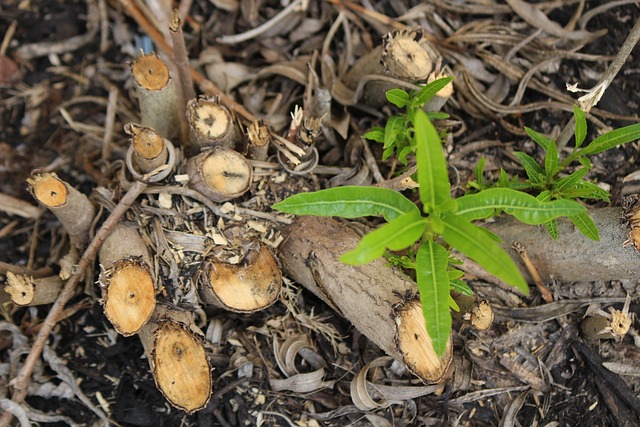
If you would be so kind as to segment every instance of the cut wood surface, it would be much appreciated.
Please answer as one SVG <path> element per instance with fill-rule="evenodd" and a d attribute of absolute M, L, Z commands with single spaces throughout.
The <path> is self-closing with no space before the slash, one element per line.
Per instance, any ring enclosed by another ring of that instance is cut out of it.
<path fill-rule="evenodd" d="M 259 250 L 250 255 L 245 262 L 235 265 L 212 260 L 205 269 L 205 273 L 201 279 L 200 293 L 204 302 L 236 312 L 249 313 L 265 309 L 277 300 L 281 288 L 282 280 L 281 273 L 276 261 L 269 248 L 261 244 Z"/>
<path fill-rule="evenodd" d="M 58 276 L 52 276 L 41 278 L 34 278 L 26 275 L 7 272 L 7 285 L 4 290 L 11 296 L 11 301 L 20 306 L 33 306 L 49 304 L 53 303 L 57 298 L 64 284 L 62 279 Z"/>
<path fill-rule="evenodd" d="M 137 333 L 140 329 L 149 319 L 154 310 L 156 302 L 155 296 L 156 292 L 154 276 L 151 269 L 153 264 L 147 247 L 136 229 L 120 223 L 105 241 L 99 253 L 100 262 L 104 270 L 100 277 L 100 282 L 102 293 L 102 300 L 105 315 L 120 334 L 127 336 Z"/>
<path fill-rule="evenodd" d="M 354 266 L 344 264 L 337 258 L 343 253 L 355 248 L 361 237 L 348 225 L 330 218 L 314 217 L 298 217 L 285 231 L 286 237 L 280 247 L 279 258 L 288 276 L 307 288 L 353 324 L 357 329 L 392 357 L 404 363 L 412 372 L 425 381 L 435 382 L 444 380 L 452 357 L 451 341 L 441 359 L 435 355 L 430 338 L 426 330 L 416 283 L 395 268 L 391 268 L 384 259 L 378 259 L 366 265 Z"/>
<path fill-rule="evenodd" d="M 179 134 L 180 126 L 178 111 L 178 102 L 174 83 L 165 64 L 155 53 L 140 55 L 131 62 L 131 72 L 138 96 L 141 118 L 141 124 L 156 130 L 161 136 L 171 140 Z"/>
<path fill-rule="evenodd" d="M 253 169 L 244 157 L 239 152 L 222 147 L 215 147 L 189 159 L 187 163 L 187 173 L 189 177 L 188 186 L 214 201 L 219 202 L 227 201 L 238 197 L 245 193 L 250 187 L 253 176 Z"/>
<path fill-rule="evenodd" d="M 142 328 L 139 335 L 151 368 L 157 387 L 172 405 L 187 412 L 192 413 L 206 406 L 211 395 L 213 378 L 209 361 L 206 354 L 205 343 L 202 332 L 195 326 L 191 314 L 175 307 L 167 307 L 163 305 L 158 305 L 151 321 Z"/>
<path fill-rule="evenodd" d="M 510 217 L 501 217 L 484 226 L 503 239 L 505 249 L 510 253 L 529 283 L 534 283 L 521 259 L 511 247 L 514 240 L 523 244 L 544 282 L 550 282 L 554 279 L 564 282 L 584 282 L 604 280 L 640 280 L 640 253 L 631 245 L 624 246 L 630 234 L 627 228 L 622 222 L 622 211 L 619 207 L 588 210 L 589 216 L 593 219 L 600 232 L 600 241 L 596 242 L 582 235 L 571 222 L 563 218 L 558 221 L 558 239 L 554 240 L 549 236 L 544 226 L 532 226 L 521 223 Z"/>
<path fill-rule="evenodd" d="M 231 114 L 229 110 L 215 99 L 210 97 L 202 97 L 190 100 L 187 105 L 187 117 L 191 132 L 191 142 L 194 146 L 202 148 L 218 146 L 222 146 L 230 149 L 234 149 L 240 137 L 237 130 Z"/>
<path fill-rule="evenodd" d="M 141 174 L 146 174 L 161 166 L 166 164 L 169 154 L 162 137 L 158 132 L 151 128 L 131 123 L 125 126 L 125 132 L 131 136 L 131 141 L 134 151 L 133 159 Z"/>
<path fill-rule="evenodd" d="M 91 201 L 83 194 L 58 177 L 55 173 L 42 173 L 35 171 L 27 181 L 29 190 L 36 199 L 56 216 L 65 229 L 69 237 L 69 252 L 58 261 L 61 268 L 59 275 L 64 280 L 68 279 L 74 266 L 77 262 L 81 253 L 88 243 L 89 231 L 95 216 L 96 210 Z"/>

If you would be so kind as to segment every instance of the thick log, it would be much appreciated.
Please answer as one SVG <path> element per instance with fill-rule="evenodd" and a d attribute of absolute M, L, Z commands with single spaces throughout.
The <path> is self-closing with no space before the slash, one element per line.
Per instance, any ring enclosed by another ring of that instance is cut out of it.
<path fill-rule="evenodd" d="M 416 283 L 396 269 L 389 266 L 383 258 L 362 266 L 353 266 L 342 263 L 338 258 L 343 253 L 354 248 L 361 238 L 349 225 L 330 218 L 312 217 L 298 217 L 285 231 L 286 237 L 280 247 L 279 257 L 287 275 L 307 288 L 353 324 L 357 329 L 392 357 L 404 363 L 412 372 L 425 381 L 436 382 L 445 380 L 452 355 L 451 341 L 443 357 L 439 359 L 433 351 L 432 343 L 425 326 Z"/>
<path fill-rule="evenodd" d="M 571 222 L 565 219 L 558 220 L 559 239 L 554 240 L 549 236 L 544 226 L 532 226 L 521 223 L 510 217 L 501 217 L 484 226 L 504 240 L 504 247 L 510 253 L 529 283 L 533 281 L 521 260 L 511 247 L 514 240 L 523 244 L 543 280 L 549 282 L 553 279 L 563 282 L 584 282 L 604 280 L 640 280 L 640 253 L 631 245 L 624 245 L 629 237 L 629 231 L 622 221 L 622 210 L 617 208 L 590 209 L 589 214 L 600 231 L 600 241 L 596 242 L 582 235 Z"/>

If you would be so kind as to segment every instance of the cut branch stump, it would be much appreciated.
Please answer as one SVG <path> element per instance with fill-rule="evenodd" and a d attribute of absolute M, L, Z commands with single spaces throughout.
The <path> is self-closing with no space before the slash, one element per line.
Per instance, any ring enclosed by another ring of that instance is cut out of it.
<path fill-rule="evenodd" d="M 349 225 L 330 218 L 314 217 L 298 217 L 285 231 L 286 237 L 280 247 L 279 257 L 284 269 L 290 277 L 311 291 L 349 321 L 361 332 L 388 354 L 406 365 L 408 369 L 424 381 L 433 382 L 445 381 L 452 357 L 451 339 L 444 354 L 440 359 L 434 352 L 431 340 L 426 330 L 416 283 L 381 259 L 359 266 L 346 265 L 338 259 L 339 255 L 354 248 L 361 238 Z"/>

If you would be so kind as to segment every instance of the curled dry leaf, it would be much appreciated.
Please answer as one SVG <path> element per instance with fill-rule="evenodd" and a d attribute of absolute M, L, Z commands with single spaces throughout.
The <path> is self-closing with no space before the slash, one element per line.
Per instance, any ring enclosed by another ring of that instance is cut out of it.
<path fill-rule="evenodd" d="M 380 384 L 375 384 L 367 380 L 367 375 L 372 368 L 386 368 L 390 366 L 394 359 L 391 357 L 385 356 L 376 359 L 363 367 L 353 379 L 350 386 L 351 398 L 357 408 L 361 410 L 366 411 L 381 409 L 404 400 L 416 398 L 428 394 L 433 393 L 440 389 L 442 385 L 419 386 L 415 387 L 409 386 L 388 386 Z"/>
<path fill-rule="evenodd" d="M 325 373 L 324 367 L 325 363 L 323 359 L 315 352 L 306 335 L 297 335 L 289 338 L 279 347 L 277 341 L 274 337 L 274 352 L 276 357 L 276 361 L 280 370 L 288 377 L 285 379 L 270 379 L 271 388 L 275 391 L 288 390 L 300 393 L 306 393 L 318 390 L 322 388 L 331 388 L 336 381 L 323 381 Z M 311 367 L 318 368 L 313 371 L 308 373 L 300 373 L 295 363 L 298 356 L 306 360 Z"/>

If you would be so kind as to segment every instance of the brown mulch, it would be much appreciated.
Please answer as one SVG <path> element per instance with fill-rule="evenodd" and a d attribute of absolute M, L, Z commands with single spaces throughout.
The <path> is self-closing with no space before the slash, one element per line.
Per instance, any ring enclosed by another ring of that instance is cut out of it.
<path fill-rule="evenodd" d="M 134 1 L 130 0 L 5 0 L 0 6 L 0 33 L 6 38 L 0 53 L 0 193 L 35 204 L 24 183 L 33 169 L 52 171 L 89 196 L 96 187 L 117 188 L 115 167 L 123 158 L 129 142 L 122 125 L 140 120 L 128 64 L 149 43 L 155 24 L 162 34 L 165 7 L 190 5 L 184 29 L 188 51 L 196 69 L 255 117 L 263 118 L 277 134 L 285 134 L 294 106 L 302 105 L 306 87 L 296 77 L 307 76 L 307 64 L 313 60 L 322 85 L 339 76 L 392 29 L 421 27 L 460 81 L 463 68 L 505 79 L 506 91 L 498 102 L 510 111 L 503 114 L 485 106 L 461 86 L 443 110 L 452 115 L 446 126 L 448 158 L 459 174 L 458 190 L 461 194 L 480 156 L 487 157 L 487 170 L 520 173 L 510 154 L 513 148 L 541 158 L 541 150 L 519 131 L 525 126 L 556 135 L 570 117 L 569 111 L 543 104 L 566 96 L 574 100 L 581 95 L 566 91 L 567 83 L 586 89 L 593 87 L 640 15 L 638 5 L 624 4 L 599 12 L 586 22 L 586 31 L 608 30 L 592 40 L 564 40 L 541 34 L 528 44 L 523 40 L 536 31 L 503 2 L 483 1 L 381 2 L 369 7 L 345 1 L 309 1 L 305 8 L 255 38 L 235 44 L 221 44 L 220 36 L 243 33 L 270 20 L 291 3 L 253 0 Z M 457 380 L 436 393 L 405 400 L 368 412 L 353 407 L 349 387 L 354 374 L 383 353 L 312 294 L 287 281 L 279 302 L 259 314 L 245 315 L 210 309 L 199 323 L 204 332 L 218 321 L 225 332 L 212 357 L 216 380 L 210 405 L 192 416 L 170 406 L 157 389 L 138 337 L 120 337 L 103 314 L 95 283 L 98 267 L 72 302 L 67 317 L 56 325 L 49 344 L 68 369 L 93 408 L 71 392 L 59 372 L 43 361 L 34 372 L 27 407 L 48 416 L 42 425 L 100 425 L 99 411 L 117 426 L 177 425 L 359 426 L 496 425 L 639 425 L 634 403 L 610 398 L 620 377 L 634 394 L 640 390 L 634 377 L 598 372 L 594 356 L 638 368 L 640 353 L 631 335 L 621 342 L 583 343 L 578 329 L 585 307 L 548 321 L 526 323 L 499 316 L 490 331 L 474 331 L 454 325 Z M 0 208 L 0 273 L 6 272 L 6 264 L 36 270 L 48 267 L 55 273 L 66 239 L 54 216 L 45 212 L 38 220 L 14 215 Z M 306 335 L 325 364 L 325 386 L 312 393 L 273 391 L 269 379 L 280 378 L 273 342 L 297 334 Z M 0 337 L 0 399 L 11 399 L 11 381 L 49 307 L 18 308 L 2 297 Z M 345 173 L 361 164 L 360 154 L 344 153 L 357 137 L 395 112 L 390 106 L 374 109 L 362 104 L 343 106 L 334 100 L 329 113 L 335 121 L 348 120 L 346 139 L 328 126 L 329 137 L 318 142 L 321 164 Z M 637 47 L 605 94 L 589 122 L 589 137 L 634 121 L 640 104 L 639 51 Z M 235 202 L 246 208 L 270 213 L 269 205 L 291 194 L 348 182 L 350 178 L 335 172 L 298 177 L 288 175 L 274 162 L 256 175 L 250 194 Z M 623 178 L 640 167 L 637 142 L 595 157 L 590 178 L 609 188 L 614 206 L 619 204 Z M 617 281 L 604 283 L 556 283 L 551 287 L 557 299 L 624 298 L 636 285 Z M 564 27 L 609 1 L 563 1 L 542 3 L 542 12 Z M 499 293 L 488 284 L 470 279 L 471 286 L 500 306 L 538 306 L 542 302 L 536 293 L 526 299 Z M 200 213 L 185 220 L 158 217 L 164 226 L 204 232 L 216 221 Z M 525 71 L 548 60 L 534 75 L 521 100 L 512 105 L 520 80 L 504 77 L 509 64 Z M 109 94 L 117 94 L 116 115 L 107 158 L 102 157 Z M 249 219 L 268 230 L 268 240 L 278 245 L 279 223 L 266 219 L 244 218 L 229 233 L 240 233 Z M 420 385 L 406 373 L 385 372 L 385 381 L 392 384 Z M 156 199 L 147 194 L 135 215 L 153 218 Z M 186 254 L 180 273 L 187 283 L 199 254 Z M 171 289 L 179 280 L 165 280 L 169 296 L 179 305 L 182 291 Z M 378 163 L 384 175 L 394 172 L 391 162 Z M 522 105 L 541 102 L 541 109 L 521 111 Z M 374 156 L 379 160 L 382 149 L 371 143 Z M 185 211 L 194 203 L 179 200 Z M 493 82 L 480 81 L 486 90 Z"/>

